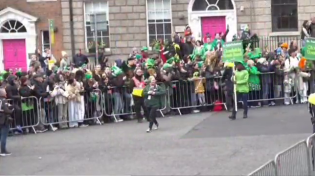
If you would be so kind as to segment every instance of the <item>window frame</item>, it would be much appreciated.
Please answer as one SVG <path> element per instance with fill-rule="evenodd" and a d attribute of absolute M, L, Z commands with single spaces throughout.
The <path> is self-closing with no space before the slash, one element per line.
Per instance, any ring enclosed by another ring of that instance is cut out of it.
<path fill-rule="evenodd" d="M 94 4 L 99 3 L 106 3 L 107 8 L 106 15 L 107 26 L 108 32 L 108 36 L 104 36 L 107 38 L 108 38 L 109 43 L 107 44 L 105 48 L 106 50 L 110 50 L 110 45 L 111 47 L 110 40 L 110 33 L 109 29 L 110 29 L 109 10 L 109 5 L 108 1 L 104 1 L 98 0 L 100 1 L 90 1 L 84 2 L 83 8 L 84 14 L 84 23 L 85 47 L 85 51 L 87 52 L 90 54 L 95 54 L 99 52 L 97 51 L 95 51 L 95 53 L 89 53 L 89 52 L 88 44 L 87 27 L 92 26 L 91 24 L 89 25 L 87 25 L 87 21 L 86 16 L 88 15 L 92 15 L 91 13 L 86 13 L 86 7 L 87 3 L 92 3 L 93 5 L 93 15 L 97 15 L 102 14 L 104 14 L 99 12 L 94 12 Z M 99 37 L 96 31 L 96 42 Z M 92 37 L 95 39 L 95 36 Z M 102 37 L 101 35 L 100 37 Z"/>
<path fill-rule="evenodd" d="M 271 28 L 272 32 L 294 32 L 299 31 L 298 16 L 298 0 L 293 0 L 295 1 L 294 3 L 290 2 L 291 3 L 286 3 L 280 2 L 282 3 L 277 3 L 273 2 L 276 0 L 271 0 Z M 277 20 L 273 18 L 277 17 L 279 16 L 274 16 L 273 11 L 278 7 L 282 6 L 280 7 L 284 9 L 287 9 L 283 7 L 292 6 L 296 6 L 296 11 L 297 9 L 296 16 L 296 24 L 297 24 L 296 28 L 278 28 L 276 23 L 277 21 Z"/>
<path fill-rule="evenodd" d="M 50 34 L 49 30 L 42 30 L 41 33 L 41 43 L 42 53 L 45 53 L 45 49 L 48 48 L 44 46 L 49 44 L 49 49 L 51 49 Z M 49 43 L 44 43 L 44 32 L 47 32 L 48 33 Z"/>
<path fill-rule="evenodd" d="M 155 22 L 149 22 L 149 5 L 148 0 L 146 0 L 146 20 L 147 36 L 147 44 L 148 48 L 152 49 L 150 45 L 151 44 L 150 41 L 150 36 L 151 36 L 149 32 L 149 24 L 155 24 L 155 35 L 156 39 L 158 35 L 157 33 L 157 29 L 156 25 L 159 24 L 163 24 L 164 27 L 164 24 L 170 24 L 171 26 L 171 32 L 170 34 L 172 39 L 173 30 L 173 26 L 172 11 L 172 0 L 170 0 L 169 4 L 170 6 L 170 19 L 163 19 L 163 22 L 156 22 L 156 19 Z M 162 34 L 159 35 L 163 35 L 165 39 L 165 26 L 164 29 L 163 27 L 164 33 Z M 170 22 L 164 22 L 164 20 L 170 20 Z M 161 0 L 163 4 L 164 6 L 164 0 Z M 154 6 L 154 8 L 156 12 L 156 8 Z M 154 0 L 154 2 L 156 1 L 158 0 Z"/>

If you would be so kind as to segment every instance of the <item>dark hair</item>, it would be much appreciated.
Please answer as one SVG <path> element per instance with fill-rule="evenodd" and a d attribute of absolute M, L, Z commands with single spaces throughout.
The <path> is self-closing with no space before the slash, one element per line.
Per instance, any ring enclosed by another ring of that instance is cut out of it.
<path fill-rule="evenodd" d="M 70 84 L 70 85 L 74 83 L 74 78 L 70 78 L 69 80 L 68 78 L 68 84 Z"/>
<path fill-rule="evenodd" d="M 303 25 L 302 23 L 302 27 L 306 28 L 307 26 L 308 20 L 304 20 Z"/>
<path fill-rule="evenodd" d="M 238 65 L 236 66 L 238 71 L 242 71 L 246 69 L 245 68 L 243 64 L 239 63 L 240 64 L 236 64 Z"/>

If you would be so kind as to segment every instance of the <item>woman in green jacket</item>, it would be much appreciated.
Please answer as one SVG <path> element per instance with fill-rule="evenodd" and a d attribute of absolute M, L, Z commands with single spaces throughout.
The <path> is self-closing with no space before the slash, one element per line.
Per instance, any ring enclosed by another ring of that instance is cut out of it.
<path fill-rule="evenodd" d="M 248 108 L 248 102 L 249 84 L 248 85 L 249 77 L 249 73 L 241 63 L 238 63 L 236 67 L 235 78 L 234 83 L 236 87 L 237 97 L 237 101 L 241 100 L 242 102 L 243 100 L 243 110 L 244 108 L 243 118 L 247 118 Z M 232 120 L 235 120 L 236 118 L 236 111 L 235 106 L 234 104 L 232 114 L 229 118 Z"/>
<path fill-rule="evenodd" d="M 165 95 L 166 91 L 164 88 L 158 85 L 157 85 L 155 77 L 151 76 L 149 78 L 150 84 L 146 86 L 143 92 L 144 96 L 144 102 L 147 109 L 147 115 L 148 115 L 147 119 L 149 119 L 149 128 L 147 129 L 147 133 L 151 132 L 153 125 L 154 123 L 155 125 L 154 131 L 155 130 L 157 130 L 159 126 L 159 124 L 156 119 L 156 113 L 159 108 L 160 108 L 161 102 L 163 95 Z"/>
<path fill-rule="evenodd" d="M 248 60 L 247 63 L 248 64 L 249 80 L 249 100 L 259 100 L 261 96 L 260 97 L 260 92 L 261 88 L 259 75 L 260 73 L 255 65 L 253 60 Z M 249 106 L 260 106 L 260 102 L 256 101 L 258 102 L 253 102 L 249 103 Z"/>

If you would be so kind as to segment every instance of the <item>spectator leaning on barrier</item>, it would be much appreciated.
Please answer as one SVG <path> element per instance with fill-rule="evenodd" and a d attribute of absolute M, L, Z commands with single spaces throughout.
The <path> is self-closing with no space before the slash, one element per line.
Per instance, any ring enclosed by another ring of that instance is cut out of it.
<path fill-rule="evenodd" d="M 0 156 L 8 156 L 12 154 L 7 150 L 6 145 L 8 135 L 10 127 L 10 123 L 11 124 L 13 120 L 12 118 L 12 114 L 14 110 L 14 107 L 6 101 L 6 93 L 5 89 L 0 89 L 0 102 L 1 106 L 0 115 L 0 135 L 1 147 L 1 151 Z"/>

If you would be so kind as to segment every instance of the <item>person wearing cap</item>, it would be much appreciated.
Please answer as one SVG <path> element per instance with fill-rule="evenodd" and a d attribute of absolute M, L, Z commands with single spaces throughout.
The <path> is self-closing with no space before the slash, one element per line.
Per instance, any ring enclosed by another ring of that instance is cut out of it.
<path fill-rule="evenodd" d="M 13 121 L 12 114 L 14 110 L 14 106 L 13 106 L 7 102 L 6 97 L 6 93 L 5 89 L 1 88 L 0 91 L 0 104 L 1 108 L 0 113 L 0 133 L 1 149 L 0 156 L 8 156 L 12 154 L 7 150 L 6 146 L 8 134 L 10 129 L 10 125 L 12 122 Z"/>
<path fill-rule="evenodd" d="M 235 87 L 236 85 L 237 101 L 242 101 L 243 103 L 243 110 L 244 110 L 243 114 L 243 118 L 246 119 L 248 116 L 248 102 L 249 84 L 248 85 L 249 78 L 249 74 L 242 63 L 237 63 L 236 67 L 235 76 L 235 80 L 233 80 L 234 84 Z M 232 120 L 235 120 L 236 118 L 236 109 L 237 103 L 235 106 L 235 100 L 234 103 L 233 108 L 232 115 L 228 117 Z"/>
<path fill-rule="evenodd" d="M 141 51 L 142 57 L 142 62 L 145 62 L 149 57 L 148 51 L 148 47 L 142 47 Z"/>
<path fill-rule="evenodd" d="M 150 76 L 149 79 L 149 83 L 145 88 L 143 91 L 145 106 L 146 104 L 147 112 L 148 112 L 147 119 L 149 119 L 149 127 L 146 132 L 149 133 L 153 130 L 157 130 L 159 126 L 159 124 L 156 119 L 157 114 L 157 111 L 160 107 L 162 99 L 162 96 L 165 95 L 166 91 L 163 87 L 158 85 L 154 76 Z M 153 126 L 153 125 L 155 125 L 154 129 Z"/>

